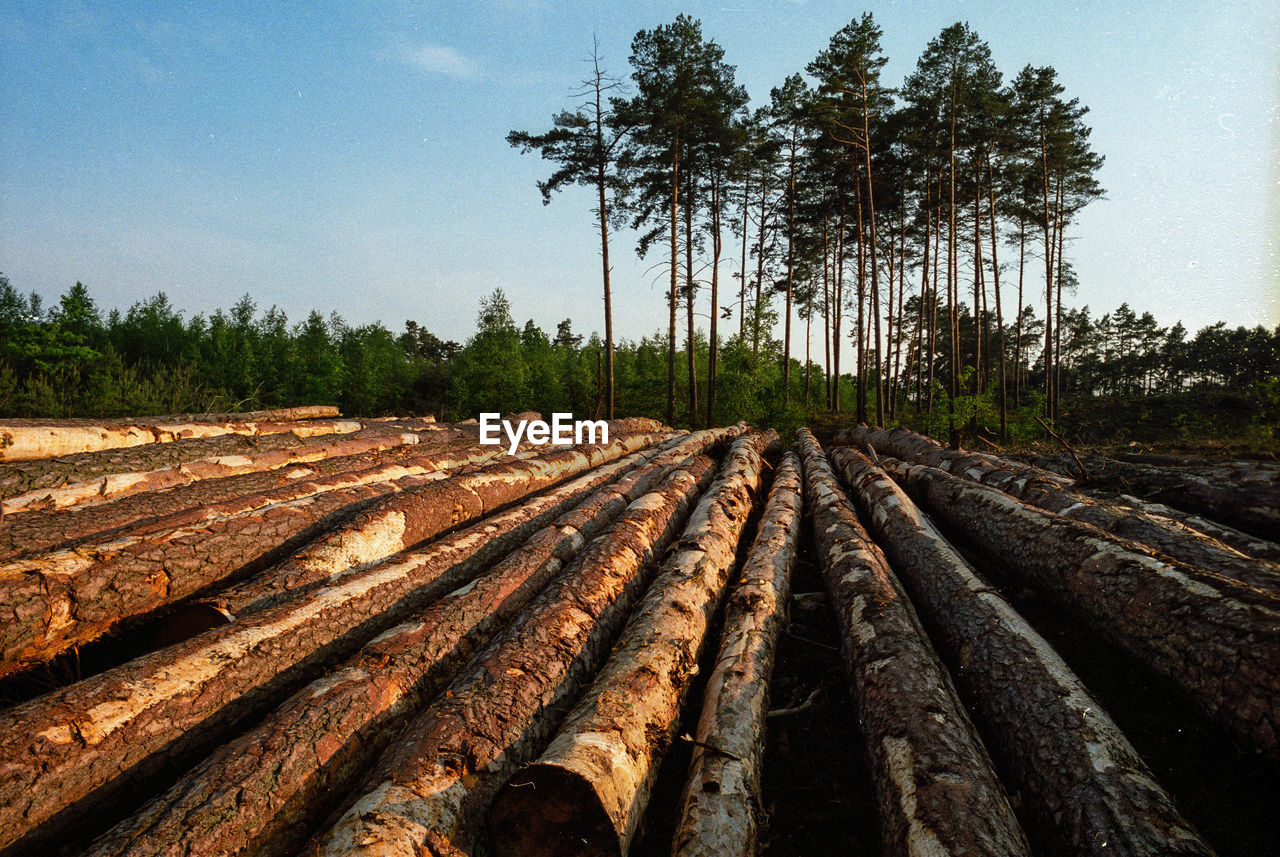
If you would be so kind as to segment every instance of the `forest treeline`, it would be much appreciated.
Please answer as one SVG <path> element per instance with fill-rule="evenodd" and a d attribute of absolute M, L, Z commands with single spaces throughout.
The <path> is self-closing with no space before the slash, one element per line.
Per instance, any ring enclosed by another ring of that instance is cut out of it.
<path fill-rule="evenodd" d="M 397 334 L 378 323 L 352 327 L 337 316 L 314 312 L 292 324 L 279 308 L 259 308 L 247 294 L 227 311 L 187 316 L 163 294 L 104 314 L 86 287 L 78 282 L 47 308 L 37 294 L 24 295 L 0 275 L 0 416 L 95 417 L 272 408 L 306 404 L 334 404 L 350 415 L 430 413 L 447 420 L 472 418 L 482 411 L 563 411 L 599 417 L 606 410 L 602 339 L 577 333 L 567 318 L 550 334 L 530 320 L 518 325 L 508 299 L 500 288 L 480 301 L 474 334 L 461 344 L 441 339 L 413 320 Z M 1087 308 L 1064 311 L 1063 365 L 1064 419 L 1077 428 L 1098 417 L 1100 401 L 1121 408 L 1131 432 L 1144 418 L 1153 423 L 1146 433 L 1185 439 L 1211 432 L 1252 433 L 1263 442 L 1280 422 L 1280 329 L 1209 326 L 1190 336 L 1181 324 L 1161 328 L 1151 315 L 1122 307 L 1095 318 Z M 821 418 L 832 381 L 818 361 L 790 358 L 790 396 L 783 396 L 783 343 L 772 335 L 777 316 L 761 318 L 762 339 L 732 333 L 722 344 L 716 424 L 744 421 L 785 429 Z M 661 332 L 637 341 L 623 340 L 615 350 L 617 414 L 663 418 L 666 401 L 668 343 Z M 1010 396 L 1011 430 L 1023 440 L 1037 435 L 1043 396 L 1029 381 L 1038 375 L 1029 344 L 1005 357 L 1017 370 Z M 949 417 L 941 408 L 930 418 L 912 404 L 923 378 L 898 376 L 884 409 L 898 420 L 937 434 L 945 433 Z M 956 399 L 958 419 L 994 429 L 997 415 L 990 396 L 961 396 Z M 694 340 L 705 386 L 709 343 L 700 330 Z M 1034 308 L 1027 306 L 1019 321 L 1033 335 L 1043 328 Z M 962 364 L 975 366 L 974 336 L 961 337 Z M 839 378 L 845 401 L 851 401 L 858 386 L 853 374 Z M 989 340 L 998 341 L 990 312 L 982 320 Z M 919 306 L 909 300 L 905 318 L 913 319 Z M 1007 344 L 1015 341 L 1015 324 L 1005 330 Z M 943 397 L 942 383 L 934 379 L 935 395 Z M 962 310 L 963 331 L 973 329 Z"/>

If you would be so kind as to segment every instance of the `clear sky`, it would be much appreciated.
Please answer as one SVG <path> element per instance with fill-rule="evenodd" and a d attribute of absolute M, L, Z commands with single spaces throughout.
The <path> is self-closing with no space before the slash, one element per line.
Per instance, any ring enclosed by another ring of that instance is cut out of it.
<path fill-rule="evenodd" d="M 1280 324 L 1280 4 L 1257 2 L 925 0 L 855 4 L 829 2 L 562 2 L 527 0 L 452 2 L 98 2 L 3 0 L 0 4 L 0 269 L 17 288 L 53 299 L 80 279 L 104 308 L 122 308 L 162 290 L 188 315 L 225 307 L 249 292 L 262 308 L 278 304 L 295 323 L 313 308 L 399 330 L 410 317 L 446 338 L 463 339 L 473 328 L 479 297 L 502 286 L 519 323 L 530 317 L 550 332 L 567 315 L 579 331 L 602 329 L 598 253 L 589 190 L 567 190 L 545 208 L 534 185 L 549 165 L 505 145 L 508 130 L 544 131 L 583 76 L 596 34 L 607 69 L 626 78 L 631 37 L 686 12 L 721 46 L 757 105 L 787 74 L 802 70 L 838 28 L 868 9 L 884 30 L 885 83 L 899 85 L 932 36 L 964 19 L 986 40 L 1007 80 L 1026 64 L 1055 66 L 1068 94 L 1087 105 L 1108 198 L 1092 204 L 1077 223 L 1069 252 L 1082 282 L 1072 304 L 1089 304 L 1096 316 L 1125 302 L 1167 324 L 1181 320 L 1193 331 L 1208 323 Z M 661 273 L 635 257 L 633 236 L 623 232 L 613 243 L 617 332 L 632 339 L 664 326 Z"/>

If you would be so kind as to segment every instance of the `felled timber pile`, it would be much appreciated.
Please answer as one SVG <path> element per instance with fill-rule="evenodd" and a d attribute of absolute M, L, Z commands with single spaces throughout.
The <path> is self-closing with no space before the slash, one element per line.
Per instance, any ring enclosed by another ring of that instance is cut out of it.
<path fill-rule="evenodd" d="M 1086 481 L 995 456 L 952 450 L 903 431 L 851 428 L 825 449 L 803 428 L 795 450 L 745 425 L 681 433 L 644 419 L 611 422 L 608 442 L 561 446 L 482 444 L 478 425 L 415 419 L 348 420 L 328 408 L 87 423 L 2 422 L 0 573 L 0 857 L 15 855 L 655 855 L 790 854 L 774 804 L 773 717 L 804 719 L 813 705 L 838 707 L 846 743 L 859 745 L 876 822 L 856 834 L 862 848 L 888 855 L 1212 855 L 1202 820 L 1134 747 L 1108 706 L 1005 592 L 1033 593 L 1179 693 L 1244 753 L 1280 768 L 1280 565 L 1245 549 L 1264 540 L 1138 499 L 1099 494 Z M 824 590 L 834 648 L 830 682 L 847 684 L 848 696 L 770 709 L 779 650 L 788 664 L 787 616 L 796 572 Z"/>

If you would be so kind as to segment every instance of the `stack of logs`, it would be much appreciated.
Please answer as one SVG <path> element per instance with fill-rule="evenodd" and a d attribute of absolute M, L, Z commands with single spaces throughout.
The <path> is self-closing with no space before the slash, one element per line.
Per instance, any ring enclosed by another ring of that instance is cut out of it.
<path fill-rule="evenodd" d="M 644 419 L 611 422 L 608 442 L 563 446 L 482 445 L 476 425 L 417 419 L 350 420 L 325 407 L 239 414 L 206 414 L 113 423 L 5 421 L 0 435 L 0 855 L 628 855 L 641 840 L 661 764 L 683 728 L 693 749 L 668 851 L 681 857 L 760 853 L 771 824 L 762 795 L 770 685 L 799 555 L 818 570 L 838 629 L 852 710 L 877 807 L 881 854 L 1033 854 L 1209 855 L 1214 853 L 1085 683 L 1010 601 L 1005 588 L 1030 591 L 1172 685 L 1237 745 L 1280 767 L 1280 547 L 1275 546 L 1277 473 L 1238 479 L 1232 465 L 1113 462 L 1128 497 L 1053 461 L 1024 462 L 946 448 L 905 430 L 845 429 L 826 450 L 803 428 L 794 450 L 744 425 L 683 433 Z M 1000 579 L 972 564 L 988 556 Z M 1185 469 L 1186 498 L 1172 487 Z"/>

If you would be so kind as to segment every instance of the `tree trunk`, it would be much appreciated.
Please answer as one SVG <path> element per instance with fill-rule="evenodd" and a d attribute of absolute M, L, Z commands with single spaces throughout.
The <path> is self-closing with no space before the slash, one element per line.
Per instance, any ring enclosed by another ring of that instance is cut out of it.
<path fill-rule="evenodd" d="M 645 465 L 653 453 L 635 455 L 592 472 L 592 477 L 623 475 L 538 532 L 491 570 L 413 615 L 409 621 L 377 637 L 345 666 L 302 689 L 253 729 L 220 748 L 163 795 L 96 843 L 91 857 L 161 855 L 176 847 L 207 854 L 289 854 L 301 835 L 334 808 L 335 797 L 345 794 L 361 772 L 397 734 L 400 723 L 413 716 L 466 660 L 544 588 L 583 547 L 677 464 L 673 456 Z"/>
<path fill-rule="evenodd" d="M 1002 302 L 999 275 L 999 267 L 997 251 L 998 233 L 995 209 L 995 181 L 989 154 L 987 161 L 988 171 L 988 180 L 991 256 L 997 327 L 997 345 L 999 353 L 1000 425 L 1000 441 L 1002 445 L 1007 443 L 1008 438 L 1007 427 L 1007 399 L 1006 348 L 1004 334 Z"/>
<path fill-rule="evenodd" d="M 948 525 L 962 531 L 978 547 L 997 559 L 1018 581 L 1042 593 L 1181 688 L 1213 720 L 1272 759 L 1280 759 L 1280 598 L 1238 582 L 1173 560 L 1166 560 L 1133 542 L 1108 535 L 1094 527 L 1030 507 L 993 488 L 962 480 L 935 468 L 898 463 L 890 471 Z"/>
<path fill-rule="evenodd" d="M 841 347 L 842 343 L 845 258 L 845 202 L 842 196 L 840 203 L 835 260 L 834 318 L 832 330 L 833 365 L 833 410 L 838 414 L 841 410 Z"/>
<path fill-rule="evenodd" d="M 713 253 L 711 276 L 711 308 L 709 324 L 709 349 L 707 391 L 707 404 L 705 425 L 709 428 L 716 425 L 715 413 L 716 401 L 716 381 L 718 357 L 718 323 L 719 315 L 718 292 L 718 271 L 721 253 L 721 235 L 720 226 L 722 205 L 719 168 L 714 166 L 712 177 L 711 221 Z"/>
<path fill-rule="evenodd" d="M 1176 521 L 1224 544 L 1248 556 L 1273 562 L 1280 562 L 1280 544 L 1255 537 L 1235 528 L 1225 526 L 1196 515 L 1183 512 L 1163 504 L 1148 502 L 1126 494 L 1113 495 L 1108 492 L 1099 498 L 1130 506 L 1152 515 Z"/>
<path fill-rule="evenodd" d="M 911 605 L 883 554 L 863 529 L 850 502 L 812 434 L 801 429 L 800 444 L 806 467 L 806 486 L 822 573 L 840 624 L 843 660 L 868 754 L 880 812 L 883 852 L 887 854 L 964 854 L 1002 857 L 1029 853 L 1027 844 L 987 753 Z"/>
<path fill-rule="evenodd" d="M 893 481 L 861 455 L 851 449 L 835 449 L 831 456 L 904 580 L 978 720 L 991 739 L 990 745 L 1021 797 L 1039 851 L 1076 854 L 1212 855 L 1117 727 L 1056 652 L 945 541 Z"/>
<path fill-rule="evenodd" d="M 247 575 L 284 558 L 326 530 L 339 529 L 286 565 L 278 579 L 280 589 L 292 588 L 360 562 L 377 559 L 495 507 L 584 468 L 590 459 L 573 450 L 549 453 L 538 460 L 496 466 L 497 478 L 484 471 L 451 478 L 433 465 L 454 467 L 500 455 L 478 446 L 433 457 L 412 468 L 393 465 L 289 485 L 267 493 L 170 516 L 155 526 L 136 528 L 133 534 L 0 564 L 0 603 L 6 604 L 9 617 L 0 631 L 0 676 L 19 670 L 106 635 L 127 620 L 136 620 L 224 581 Z M 342 527 L 341 521 L 387 495 L 400 495 L 386 510 Z M 652 441 L 651 435 L 630 435 L 641 445 Z"/>
<path fill-rule="evenodd" d="M 0 470 L 0 490 L 5 514 L 98 505 L 135 493 L 176 487 L 196 481 L 274 469 L 293 463 L 301 463 L 364 451 L 376 451 L 409 444 L 425 444 L 468 436 L 467 431 L 423 426 L 407 431 L 373 425 L 351 435 L 298 437 L 290 432 L 256 436 L 232 434 L 159 443 L 6 464 Z"/>
<path fill-rule="evenodd" d="M 692 503 L 711 480 L 716 467 L 710 458 L 699 457 L 666 478 L 659 487 L 632 504 L 620 520 L 593 541 L 560 578 L 538 597 L 517 623 L 498 636 L 403 733 L 363 781 L 360 795 L 322 839 L 316 855 L 351 854 L 364 842 L 377 842 L 384 855 L 423 853 L 430 837 L 463 845 L 478 835 L 478 822 L 498 788 L 515 769 L 537 755 L 608 653 L 615 636 L 649 579 L 644 569 L 678 533 Z"/>
<path fill-rule="evenodd" d="M 496 799 L 491 812 L 496 853 L 537 856 L 561 853 L 560 843 L 572 834 L 586 839 L 585 853 L 626 854 L 639 826 L 660 761 L 674 737 L 681 705 L 734 564 L 739 540 L 753 506 L 764 463 L 760 452 L 770 438 L 756 433 L 737 440 L 713 484 L 690 517 L 678 543 L 681 549 L 667 560 L 627 624 L 607 663 L 537 762 L 517 772 Z"/>
<path fill-rule="evenodd" d="M 785 624 L 801 522 L 803 480 L 799 457 L 789 451 L 776 470 L 768 501 L 739 581 L 729 598 L 719 652 L 704 694 L 672 857 L 755 855 L 765 814 L 761 778 L 770 685 L 779 634 Z"/>
<path fill-rule="evenodd" d="M 857 175 L 857 190 L 856 226 L 857 230 L 857 277 L 856 354 L 855 365 L 857 374 L 856 395 L 856 418 L 859 423 L 867 421 L 866 360 L 866 326 L 864 322 L 866 297 L 866 273 L 864 259 L 864 245 L 865 239 L 863 227 L 861 190 L 861 176 Z"/>
<path fill-rule="evenodd" d="M 675 392 L 677 317 L 679 269 L 678 262 L 678 231 L 679 175 L 679 130 L 677 129 L 673 138 L 671 154 L 671 191 L 670 276 L 669 309 L 668 376 L 666 418 L 666 425 L 675 426 Z"/>
<path fill-rule="evenodd" d="M 796 144 L 797 129 L 793 126 L 789 164 L 788 195 L 789 212 L 788 219 L 788 244 L 784 327 L 783 372 L 784 403 L 789 403 L 791 394 L 790 381 L 791 325 L 796 233 L 795 232 L 795 199 L 796 195 L 795 176 Z"/>
<path fill-rule="evenodd" d="M 291 593 L 324 584 L 355 569 L 416 545 L 457 525 L 482 516 L 605 461 L 599 449 L 586 448 L 564 449 L 514 463 L 499 463 L 428 486 L 387 497 L 307 545 L 303 550 L 253 579 L 218 594 L 210 599 L 235 616 L 252 613 L 279 602 Z M 661 439 L 652 434 L 619 435 L 627 453 Z"/>
<path fill-rule="evenodd" d="M 690 428 L 696 427 L 699 421 L 699 397 L 697 388 L 696 347 L 694 312 L 696 289 L 693 265 L 693 229 L 694 197 L 693 193 L 695 178 L 690 169 L 686 168 L 689 183 L 684 205 L 685 243 L 685 296 L 687 347 L 688 390 L 688 411 Z"/>
<path fill-rule="evenodd" d="M 293 432 L 299 436 L 355 432 L 363 426 L 359 421 L 334 419 L 309 419 L 311 413 L 337 416 L 337 409 L 324 406 L 233 414 L 182 415 L 136 420 L 90 420 L 6 419 L 0 422 L 0 462 L 7 463 L 156 443 L 167 443 L 182 439 L 212 437 L 228 434 L 254 435 Z"/>
<path fill-rule="evenodd" d="M 85 810 L 128 789 L 139 789 L 176 760 L 188 759 L 202 748 L 224 739 L 230 730 L 314 675 L 327 660 L 346 655 L 411 612 L 463 584 L 566 511 L 615 474 L 590 473 L 417 551 L 355 572 L 322 589 L 300 593 L 281 604 L 0 713 L 0 768 L 8 772 L 0 787 L 0 849 L 22 836 L 33 842 L 60 837 L 64 826 L 87 819 Z M 669 463 L 698 453 L 741 429 L 694 434 L 665 454 Z M 613 459 L 624 453 L 623 442 L 614 441 Z"/>
<path fill-rule="evenodd" d="M 1280 484 L 1252 480 L 1235 485 L 1190 472 L 1085 456 L 1083 460 L 1090 471 L 1089 486 L 1121 490 L 1197 514 L 1264 539 L 1275 540 L 1280 534 Z"/>
<path fill-rule="evenodd" d="M 1021 501 L 1072 520 L 1083 521 L 1122 538 L 1140 542 L 1169 557 L 1280 595 L 1280 565 L 1250 557 L 1185 525 L 1118 504 L 1084 495 L 1063 486 L 1060 480 L 1048 474 L 1042 477 L 1024 465 L 992 457 L 934 448 L 921 449 L 928 440 L 903 429 L 880 432 L 857 427 L 837 435 L 837 439 L 847 439 L 856 444 L 869 443 L 879 452 L 941 469 L 953 475 L 993 487 Z"/>
<path fill-rule="evenodd" d="M 67 549 L 89 539 L 99 544 L 121 536 L 155 532 L 219 515 L 238 514 L 347 485 L 362 472 L 369 482 L 387 481 L 490 460 L 498 456 L 497 448 L 483 448 L 471 434 L 468 439 L 386 447 L 386 442 L 356 439 L 269 451 L 271 469 L 258 469 L 262 457 L 223 457 L 207 468 L 200 462 L 189 472 L 201 478 L 187 479 L 188 464 L 151 474 L 109 476 L 103 485 L 131 484 L 126 494 L 103 504 L 76 505 L 57 512 L 31 506 L 7 519 L 5 529 L 0 532 L 0 559 L 60 548 Z M 246 472 L 221 477 L 203 478 L 226 463 L 245 466 Z M 136 484 L 173 482 L 173 488 L 134 492 Z M 459 432 L 456 437 L 468 438 L 467 433 Z"/>

